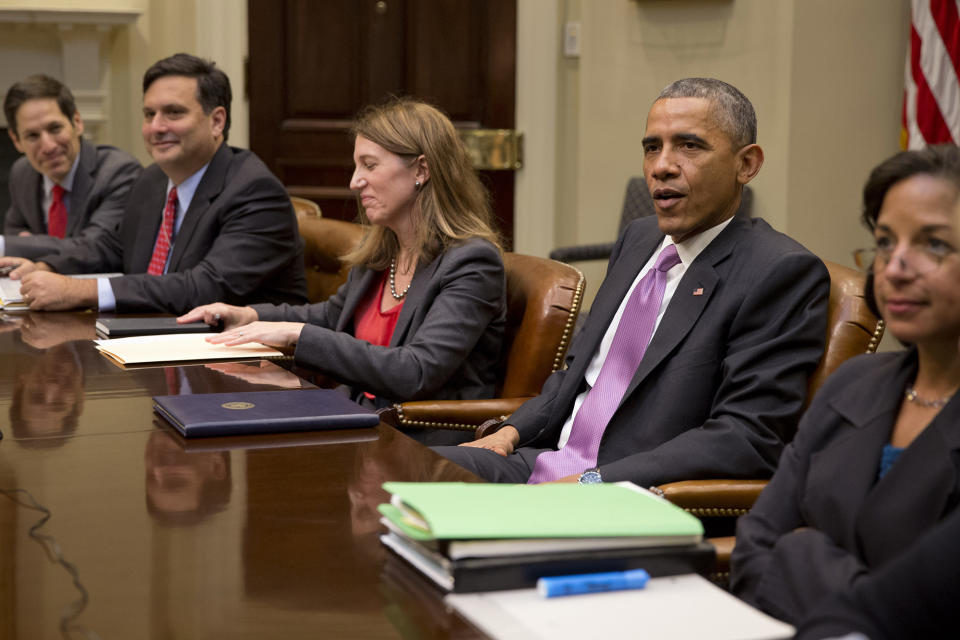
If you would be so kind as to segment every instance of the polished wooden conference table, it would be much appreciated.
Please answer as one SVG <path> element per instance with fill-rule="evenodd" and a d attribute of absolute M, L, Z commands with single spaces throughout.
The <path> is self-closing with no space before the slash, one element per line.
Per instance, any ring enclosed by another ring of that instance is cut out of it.
<path fill-rule="evenodd" d="M 151 396 L 169 393 L 247 391 L 310 386 L 276 363 L 258 362 L 123 369 L 98 354 L 93 346 L 95 313 L 5 313 L 0 328 L 0 614 L 0 639 L 86 638 L 482 638 L 474 628 L 443 606 L 440 593 L 379 545 L 377 505 L 388 498 L 380 486 L 383 481 L 476 480 L 473 476 L 385 424 L 373 429 L 186 441 L 153 415 Z"/>

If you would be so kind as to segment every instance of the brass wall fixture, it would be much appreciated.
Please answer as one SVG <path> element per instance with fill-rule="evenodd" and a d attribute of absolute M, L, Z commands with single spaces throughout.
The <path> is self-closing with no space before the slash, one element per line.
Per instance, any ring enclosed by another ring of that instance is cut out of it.
<path fill-rule="evenodd" d="M 458 132 L 465 145 L 474 167 L 479 170 L 516 170 L 522 168 L 523 160 L 523 133 L 509 129 L 462 129 Z"/>

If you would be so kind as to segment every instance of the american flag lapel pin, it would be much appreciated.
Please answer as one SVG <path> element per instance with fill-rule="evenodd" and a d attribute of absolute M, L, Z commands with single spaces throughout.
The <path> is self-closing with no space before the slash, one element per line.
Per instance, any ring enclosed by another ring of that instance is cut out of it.
<path fill-rule="evenodd" d="M 702 296 L 705 290 L 701 287 L 694 289 L 692 295 L 697 296 Z"/>

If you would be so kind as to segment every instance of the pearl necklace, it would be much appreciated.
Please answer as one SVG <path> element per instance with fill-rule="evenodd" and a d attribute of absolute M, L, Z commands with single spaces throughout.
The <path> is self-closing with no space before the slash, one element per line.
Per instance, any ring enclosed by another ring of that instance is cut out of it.
<path fill-rule="evenodd" d="M 397 292 L 395 283 L 396 265 L 396 258 L 392 258 L 390 266 L 389 277 L 390 291 L 393 298 L 398 301 L 403 300 L 410 288 L 412 281 L 407 285 L 401 293 Z"/>
<path fill-rule="evenodd" d="M 947 404 L 951 398 L 952 394 L 944 397 L 932 400 L 922 399 L 917 393 L 914 387 L 910 386 L 905 391 L 905 399 L 910 402 L 925 408 L 941 408 Z"/>

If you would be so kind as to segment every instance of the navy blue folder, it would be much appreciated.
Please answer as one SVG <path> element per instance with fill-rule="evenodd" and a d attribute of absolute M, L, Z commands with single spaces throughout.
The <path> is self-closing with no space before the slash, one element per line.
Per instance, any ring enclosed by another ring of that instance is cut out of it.
<path fill-rule="evenodd" d="M 294 390 L 154 396 L 154 410 L 169 422 L 186 437 L 222 436 L 332 429 L 374 427 L 380 422 L 376 413 L 360 406 L 338 392 L 327 389 L 300 389 Z"/>

